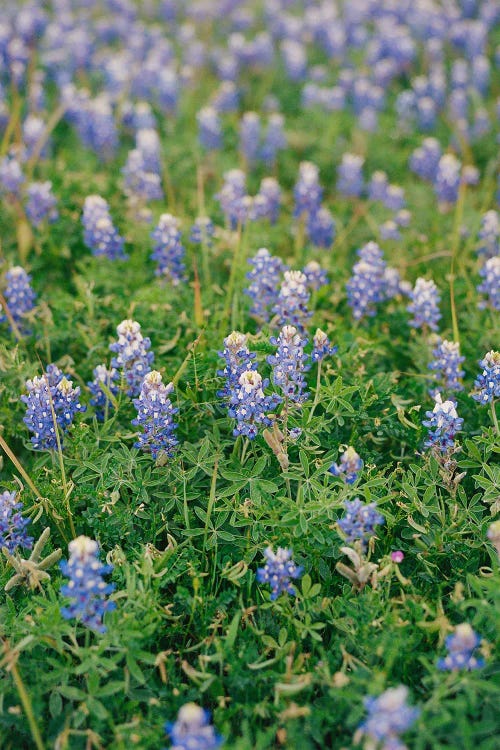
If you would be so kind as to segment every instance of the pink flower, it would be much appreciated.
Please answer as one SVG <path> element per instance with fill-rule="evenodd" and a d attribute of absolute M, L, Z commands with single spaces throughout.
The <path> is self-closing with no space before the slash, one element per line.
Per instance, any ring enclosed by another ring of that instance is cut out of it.
<path fill-rule="evenodd" d="M 400 550 L 396 550 L 391 553 L 391 560 L 396 563 L 400 563 L 403 561 L 404 557 L 404 553 Z"/>

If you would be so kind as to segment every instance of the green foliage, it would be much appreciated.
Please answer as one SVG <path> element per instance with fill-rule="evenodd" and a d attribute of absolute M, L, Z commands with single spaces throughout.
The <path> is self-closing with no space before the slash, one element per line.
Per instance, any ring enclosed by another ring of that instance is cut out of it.
<path fill-rule="evenodd" d="M 443 292 L 442 336 L 452 338 L 449 279 L 455 217 L 437 213 L 433 194 L 406 169 L 409 157 L 422 138 L 396 130 L 393 114 L 384 113 L 368 147 L 351 114 L 300 110 L 296 89 L 277 68 L 271 81 L 250 72 L 243 110 L 261 109 L 265 92 L 279 95 L 291 144 L 279 160 L 278 175 L 286 197 L 279 224 L 252 223 L 243 230 L 233 298 L 227 299 L 237 239 L 221 230 L 209 254 L 209 278 L 196 247 L 187 243 L 189 283 L 165 287 L 154 275 L 148 231 L 127 215 L 118 175 L 131 144 L 124 140 L 115 159 L 104 167 L 64 122 L 53 133 L 58 159 L 39 162 L 36 179 L 51 179 L 60 204 L 60 221 L 39 230 L 27 263 L 39 300 L 29 336 L 17 342 L 3 325 L 0 344 L 0 434 L 16 460 L 3 454 L 0 489 L 18 489 L 35 538 L 48 526 L 52 534 L 45 554 L 62 546 L 64 558 L 74 529 L 99 541 L 103 557 L 114 565 L 116 610 L 106 616 L 107 633 L 99 636 L 60 615 L 62 575 L 56 566 L 40 589 L 2 590 L 14 571 L 1 559 L 0 746 L 5 750 L 35 747 L 15 672 L 24 685 L 45 746 L 61 750 L 159 748 L 165 743 L 163 724 L 192 699 L 214 712 L 214 722 L 232 750 L 348 748 L 364 714 L 363 697 L 404 682 L 423 712 L 407 743 L 414 750 L 498 748 L 500 684 L 498 677 L 500 592 L 498 558 L 485 534 L 500 509 L 500 437 L 493 432 L 490 413 L 469 398 L 479 359 L 499 341 L 491 312 L 476 309 L 477 266 L 470 238 L 460 240 L 455 295 L 462 352 L 466 358 L 465 391 L 458 395 L 458 411 L 465 423 L 453 481 L 424 449 L 423 413 L 431 407 L 427 366 L 432 348 L 423 333 L 409 328 L 404 299 L 388 302 L 374 319 L 354 324 L 343 293 L 357 249 L 372 238 L 384 212 L 369 203 L 354 221 L 360 205 L 334 194 L 334 167 L 353 142 L 366 149 L 366 175 L 381 167 L 404 189 L 414 217 L 401 242 L 382 243 L 388 261 L 413 282 L 418 275 L 432 275 Z M 321 325 L 339 349 L 324 365 L 317 392 L 314 367 L 308 377 L 311 399 L 289 415 L 289 427 L 301 427 L 300 439 L 288 445 L 289 466 L 283 471 L 262 434 L 250 444 L 231 435 L 234 426 L 218 396 L 221 340 L 235 327 L 248 332 L 262 372 L 268 377 L 269 329 L 257 330 L 244 291 L 247 260 L 263 244 L 297 269 L 306 260 L 319 259 L 332 282 L 317 293 L 311 331 Z M 106 422 L 98 423 L 91 408 L 76 423 L 65 442 L 63 477 L 58 456 L 33 453 L 23 421 L 25 381 L 54 361 L 84 389 L 96 364 L 109 359 L 108 347 L 122 318 L 139 320 L 166 382 L 174 380 L 180 446 L 174 458 L 156 463 L 133 447 L 135 410 L 123 392 Z M 164 154 L 175 202 L 166 206 L 187 228 L 201 209 L 196 183 L 195 114 L 213 75 L 208 73 L 183 99 L 179 117 L 161 121 Z M 371 559 L 389 565 L 392 550 L 404 551 L 404 562 L 357 593 L 335 567 L 344 558 L 337 526 L 346 499 L 376 501 L 386 521 L 378 532 Z M 299 162 L 307 158 L 318 164 L 340 238 L 330 253 L 305 245 L 296 251 L 291 197 Z M 128 262 L 92 258 L 83 244 L 80 215 L 84 197 L 94 191 L 106 197 L 127 240 Z M 466 620 L 482 635 L 486 667 L 474 673 L 438 673 L 435 663 L 453 626 Z M 295 561 L 306 569 L 294 597 L 282 596 L 272 603 L 267 588 L 255 581 L 267 545 L 293 548 Z M 237 120 L 228 116 L 226 149 L 203 163 L 205 210 L 220 226 L 223 222 L 215 197 L 224 171 L 237 165 Z M 327 472 L 346 445 L 353 445 L 366 463 L 359 481 L 350 487 Z M 482 213 L 492 202 L 492 186 L 485 180 L 466 194 L 464 222 L 475 238 Z M 0 212 L 2 254 L 7 266 L 19 262 L 13 212 L 5 205 Z M 477 144 L 476 162 L 484 174 L 497 159 L 494 138 Z M 193 265 L 200 275 L 202 323 L 197 320 Z M 249 177 L 252 192 L 266 173 L 260 166 Z M 448 135 L 453 124 L 442 121 L 438 131 Z M 166 207 L 153 205 L 155 220 Z"/>

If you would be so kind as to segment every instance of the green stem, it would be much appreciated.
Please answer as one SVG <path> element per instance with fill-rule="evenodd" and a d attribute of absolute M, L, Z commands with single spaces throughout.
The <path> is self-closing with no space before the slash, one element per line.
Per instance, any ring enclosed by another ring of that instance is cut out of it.
<path fill-rule="evenodd" d="M 64 499 L 66 504 L 71 534 L 73 539 L 76 538 L 76 532 L 69 500 L 70 491 L 68 485 L 65 471 L 62 447 L 56 415 L 51 394 L 50 393 L 50 387 L 48 389 L 50 400 L 50 404 L 57 445 L 57 451 L 63 487 Z"/>
<path fill-rule="evenodd" d="M 65 104 L 61 104 L 52 114 L 44 130 L 35 145 L 31 156 L 27 163 L 26 168 L 27 175 L 31 177 L 39 159 L 42 151 L 49 139 L 52 132 L 64 115 L 67 108 Z"/>
<path fill-rule="evenodd" d="M 189 511 L 187 497 L 186 486 L 186 482 L 184 479 L 183 486 L 183 508 L 184 518 L 186 529 L 190 530 L 189 515 Z M 184 469 L 182 465 L 183 476 L 184 474 Z"/>
<path fill-rule="evenodd" d="M 295 254 L 297 265 L 302 265 L 303 256 L 303 252 L 305 232 L 305 215 L 303 214 L 299 217 L 295 239 Z"/>
<path fill-rule="evenodd" d="M 309 424 L 313 416 L 315 410 L 319 402 L 320 387 L 321 377 L 322 361 L 320 359 L 318 362 L 316 386 L 315 396 L 311 410 L 308 419 L 307 423 Z"/>
<path fill-rule="evenodd" d="M 5 131 L 0 146 L 0 156 L 3 156 L 7 151 L 9 147 L 13 133 L 18 125 L 19 120 L 22 107 L 22 101 L 17 95 L 15 91 L 13 93 L 13 99 L 10 111 L 10 117 Z"/>
<path fill-rule="evenodd" d="M 240 462 L 242 466 L 244 465 L 247 451 L 250 442 L 247 437 L 244 441 L 242 449 L 241 457 Z"/>
<path fill-rule="evenodd" d="M 9 323 L 11 329 L 18 343 L 22 340 L 22 336 L 18 327 L 10 311 L 4 296 L 0 293 L 0 306 L 4 311 Z"/>
<path fill-rule="evenodd" d="M 230 275 L 228 284 L 226 304 L 224 312 L 224 320 L 228 321 L 232 309 L 234 309 L 234 303 L 233 296 L 235 287 L 236 279 L 240 257 L 243 233 L 244 231 L 240 223 L 237 230 L 237 239 L 231 264 Z"/>
<path fill-rule="evenodd" d="M 288 427 L 289 405 L 289 400 L 286 396 L 284 406 L 282 413 L 283 437 L 284 435 L 283 446 L 283 450 L 284 454 L 288 456 Z M 289 499 L 292 500 L 291 488 L 291 484 L 289 478 L 285 476 L 285 482 Z"/>
<path fill-rule="evenodd" d="M 15 662 L 12 662 L 10 669 L 14 681 L 25 713 L 29 724 L 32 736 L 36 746 L 37 750 L 45 750 L 44 745 L 40 731 L 36 721 L 30 697 L 25 687 Z"/>
<path fill-rule="evenodd" d="M 24 479 L 34 494 L 37 499 L 41 499 L 42 495 L 29 476 L 26 472 L 21 464 L 15 455 L 11 450 L 0 433 L 0 446 L 6 454 L 10 459 L 18 471 Z"/>
<path fill-rule="evenodd" d="M 242 441 L 242 439 L 241 435 L 238 435 L 235 440 L 233 445 L 233 449 L 231 453 L 231 458 L 237 457 L 239 452 L 239 448 Z"/>
<path fill-rule="evenodd" d="M 59 518 L 55 510 L 48 499 L 43 497 L 41 493 L 28 475 L 15 455 L 11 450 L 1 435 L 0 436 L 0 446 L 4 451 L 29 486 L 36 498 L 37 502 L 41 503 L 47 513 L 50 512 L 59 531 L 59 532 L 66 543 L 68 540 L 63 528 L 58 519 Z"/>
<path fill-rule="evenodd" d="M 215 460 L 214 468 L 211 481 L 209 500 L 208 504 L 207 509 L 204 533 L 203 546 L 203 553 L 205 553 L 211 514 L 215 500 L 216 488 L 217 477 L 218 461 L 218 455 Z"/>
<path fill-rule="evenodd" d="M 459 335 L 459 331 L 455 300 L 455 290 L 454 290 L 456 258 L 460 242 L 460 232 L 463 216 L 466 191 L 466 183 L 462 181 L 460 185 L 455 215 L 450 268 L 449 286 L 450 290 L 450 300 L 453 332 L 454 342 L 460 343 Z"/>
<path fill-rule="evenodd" d="M 495 400 L 492 400 L 490 405 L 492 418 L 493 423 L 496 435 L 500 437 L 500 429 L 495 406 Z"/>
<path fill-rule="evenodd" d="M 211 282 L 209 251 L 209 244 L 204 227 L 201 231 L 201 239 L 202 259 L 203 275 L 205 284 L 208 290 Z M 198 214 L 199 217 L 206 217 L 206 212 L 204 194 L 204 177 L 202 164 L 198 162 L 197 169 L 197 192 Z"/>

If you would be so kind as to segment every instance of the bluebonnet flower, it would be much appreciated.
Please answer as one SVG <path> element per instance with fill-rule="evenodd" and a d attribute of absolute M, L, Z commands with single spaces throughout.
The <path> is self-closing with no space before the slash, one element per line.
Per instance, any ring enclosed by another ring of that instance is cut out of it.
<path fill-rule="evenodd" d="M 99 364 L 93 371 L 94 379 L 87 384 L 93 397 L 90 401 L 90 405 L 95 407 L 96 416 L 99 421 L 103 421 L 107 412 L 112 404 L 110 400 L 109 395 L 103 388 L 103 386 L 113 395 L 118 394 L 118 387 L 117 382 L 119 379 L 119 374 L 115 368 L 108 368 L 103 364 Z"/>
<path fill-rule="evenodd" d="M 249 287 L 243 291 L 252 299 L 252 305 L 250 313 L 260 320 L 268 322 L 270 317 L 270 311 L 276 303 L 279 295 L 279 284 L 281 276 L 286 267 L 281 259 L 273 255 L 265 248 L 260 248 L 254 257 L 247 262 L 252 266 L 252 270 L 246 274 L 246 278 L 251 282 Z"/>
<path fill-rule="evenodd" d="M 181 707 L 178 713 L 177 719 L 174 723 L 168 722 L 165 726 L 165 730 L 173 744 L 171 750 L 216 750 L 223 745 L 223 738 L 217 734 L 214 728 L 210 723 L 210 714 L 195 703 L 187 703 Z"/>
<path fill-rule="evenodd" d="M 270 208 L 269 203 L 266 197 L 260 193 L 258 193 L 254 196 L 244 196 L 241 202 L 241 217 L 240 219 L 243 225 L 247 221 L 256 221 L 260 219 L 269 218 L 269 214 Z"/>
<path fill-rule="evenodd" d="M 450 120 L 453 119 L 458 132 L 465 140 L 469 140 L 469 127 L 468 123 L 469 117 L 469 98 L 466 91 L 461 88 L 456 88 L 450 92 L 447 104 L 448 106 Z"/>
<path fill-rule="evenodd" d="M 397 240 L 401 239 L 401 233 L 397 224 L 394 220 L 387 220 L 381 224 L 379 228 L 380 234 L 381 239 L 386 240 Z"/>
<path fill-rule="evenodd" d="M 440 393 L 434 394 L 435 405 L 433 411 L 427 411 L 425 415 L 428 418 L 421 423 L 428 429 L 428 437 L 424 444 L 426 447 L 430 448 L 439 453 L 446 453 L 455 449 L 455 438 L 457 433 L 462 430 L 463 418 L 459 418 L 456 408 L 457 405 L 455 401 L 447 400 L 443 402 Z"/>
<path fill-rule="evenodd" d="M 366 77 L 361 76 L 355 78 L 353 82 L 352 99 L 353 109 L 356 115 L 361 116 L 368 110 L 374 110 L 383 104 L 384 91 Z"/>
<path fill-rule="evenodd" d="M 220 51 L 215 57 L 214 61 L 216 66 L 218 76 L 221 81 L 234 81 L 238 75 L 239 65 L 236 55 L 229 53 L 227 54 Z"/>
<path fill-rule="evenodd" d="M 333 245 L 336 231 L 336 225 L 331 213 L 328 209 L 322 207 L 317 212 L 309 214 L 306 228 L 308 236 L 311 241 L 315 246 L 327 249 Z"/>
<path fill-rule="evenodd" d="M 236 394 L 239 388 L 239 381 L 240 377 L 244 372 L 257 369 L 257 363 L 254 361 L 256 356 L 255 353 L 250 352 L 247 345 L 247 336 L 237 331 L 234 331 L 224 339 L 224 350 L 219 352 L 219 356 L 224 359 L 225 365 L 223 369 L 217 371 L 217 376 L 225 378 L 226 382 L 223 387 L 217 392 L 217 396 L 230 402 Z"/>
<path fill-rule="evenodd" d="M 410 283 L 402 280 L 398 270 L 389 266 L 384 267 L 383 280 L 383 285 L 382 294 L 384 300 L 388 300 L 400 295 L 407 296 L 411 294 L 412 288 Z"/>
<path fill-rule="evenodd" d="M 275 394 L 267 397 L 263 392 L 269 383 L 268 379 L 264 380 L 255 369 L 249 369 L 242 372 L 228 402 L 228 415 L 238 421 L 233 432 L 234 436 L 243 435 L 252 440 L 257 436 L 259 425 L 271 425 L 271 420 L 268 415 L 282 400 Z"/>
<path fill-rule="evenodd" d="M 277 153 L 286 147 L 286 139 L 283 128 L 284 124 L 284 117 L 279 113 L 272 113 L 269 117 L 268 123 L 260 153 L 262 159 L 267 166 L 272 166 L 276 161 Z"/>
<path fill-rule="evenodd" d="M 438 165 L 442 155 L 442 150 L 438 141 L 434 138 L 425 138 L 422 145 L 413 152 L 410 159 L 410 169 L 423 179 L 433 183 L 435 182 Z"/>
<path fill-rule="evenodd" d="M 317 261 L 309 261 L 303 269 L 302 273 L 306 278 L 306 284 L 309 289 L 317 291 L 324 286 L 328 285 L 329 281 L 326 272 Z"/>
<path fill-rule="evenodd" d="M 338 346 L 332 346 L 328 337 L 319 327 L 313 337 L 313 350 L 310 358 L 315 362 L 321 362 L 325 357 L 334 355 L 338 350 Z"/>
<path fill-rule="evenodd" d="M 83 110 L 78 129 L 84 145 L 90 148 L 104 161 L 109 161 L 115 154 L 118 144 L 118 133 L 110 100 L 106 93 L 102 93 L 94 99 L 88 99 Z"/>
<path fill-rule="evenodd" d="M 483 280 L 481 284 L 477 287 L 478 292 L 486 295 L 487 300 L 483 300 L 477 305 L 481 309 L 489 306 L 494 310 L 500 310 L 500 255 L 487 259 L 479 273 Z"/>
<path fill-rule="evenodd" d="M 239 149 L 244 158 L 249 164 L 253 164 L 258 159 L 260 148 L 260 135 L 261 127 L 260 118 L 258 114 L 254 112 L 246 112 L 241 119 L 239 131 Z"/>
<path fill-rule="evenodd" d="M 383 171 L 378 170 L 373 173 L 367 187 L 369 200 L 383 202 L 385 199 L 386 191 L 389 184 L 387 174 Z"/>
<path fill-rule="evenodd" d="M 456 203 L 458 196 L 459 188 L 461 180 L 461 163 L 453 154 L 447 153 L 441 157 L 438 164 L 434 181 L 434 187 L 439 203 L 446 205 Z"/>
<path fill-rule="evenodd" d="M 341 163 L 338 168 L 337 189 L 341 194 L 347 197 L 359 197 L 362 193 L 364 184 L 363 179 L 362 169 L 364 162 L 363 157 L 353 154 L 347 153 L 342 156 Z"/>
<path fill-rule="evenodd" d="M 344 504 L 346 513 L 338 522 L 339 527 L 345 536 L 347 543 L 359 542 L 364 549 L 366 543 L 375 533 L 375 527 L 384 524 L 385 519 L 377 510 L 376 502 L 372 502 L 364 505 L 358 497 L 351 501 L 346 500 Z"/>
<path fill-rule="evenodd" d="M 86 412 L 86 407 L 79 402 L 80 392 L 80 387 L 74 387 L 72 382 L 54 364 L 49 364 L 41 377 L 36 377 L 26 382 L 27 395 L 21 395 L 21 401 L 26 404 L 26 414 L 23 420 L 29 430 L 33 435 L 31 442 L 35 450 L 54 450 L 58 449 L 56 428 L 64 432 L 72 423 L 77 412 Z"/>
<path fill-rule="evenodd" d="M 383 200 L 384 205 L 389 209 L 395 212 L 405 208 L 406 203 L 405 198 L 405 193 L 403 188 L 394 184 L 392 184 L 387 187 Z"/>
<path fill-rule="evenodd" d="M 237 111 L 239 103 L 239 92 L 236 84 L 232 81 L 221 81 L 219 87 L 216 91 L 212 100 L 214 108 L 219 112 L 233 112 Z"/>
<path fill-rule="evenodd" d="M 273 383 L 281 389 L 286 400 L 300 404 L 308 398 L 304 373 L 310 368 L 304 349 L 307 342 L 296 328 L 290 325 L 284 325 L 278 337 L 271 337 L 270 342 L 277 347 L 276 355 L 269 355 L 267 361 L 273 367 L 272 378 Z"/>
<path fill-rule="evenodd" d="M 20 193 L 21 187 L 25 180 L 19 161 L 13 156 L 7 154 L 0 162 L 0 194 L 6 194 L 10 196 L 19 197 Z"/>
<path fill-rule="evenodd" d="M 434 129 L 435 127 L 437 112 L 437 106 L 433 99 L 429 96 L 424 96 L 416 99 L 416 106 L 418 122 L 420 129 L 428 132 Z"/>
<path fill-rule="evenodd" d="M 247 42 L 242 35 L 234 35 L 230 39 L 230 46 L 236 53 L 240 62 L 245 63 L 251 67 L 264 68 L 268 68 L 272 64 L 273 56 L 273 49 L 272 38 L 270 34 L 266 32 L 261 32 Z M 232 43 L 235 36 L 239 38 L 234 48 Z M 240 43 L 240 38 L 243 46 L 238 50 Z"/>
<path fill-rule="evenodd" d="M 441 383 L 442 387 L 449 391 L 459 391 L 463 390 L 461 379 L 465 374 L 460 365 L 465 361 L 465 357 L 460 356 L 459 343 L 438 339 L 435 347 L 432 352 L 433 360 L 429 365 L 429 369 L 435 372 L 437 377 Z"/>
<path fill-rule="evenodd" d="M 23 122 L 22 131 L 22 136 L 23 144 L 26 150 L 26 157 L 28 158 L 32 156 L 34 149 L 45 130 L 45 124 L 42 118 L 34 114 L 29 114 Z"/>
<path fill-rule="evenodd" d="M 471 74 L 472 84 L 483 96 L 487 94 L 490 79 L 491 67 L 490 63 L 487 57 L 483 55 L 479 55 L 471 60 Z"/>
<path fill-rule="evenodd" d="M 161 145 L 158 133 L 153 127 L 138 129 L 136 133 L 136 147 L 142 157 L 143 168 L 145 172 L 161 175 Z"/>
<path fill-rule="evenodd" d="M 369 696 L 364 699 L 364 704 L 369 714 L 359 727 L 357 734 L 358 738 L 364 737 L 372 744 L 368 746 L 374 750 L 407 750 L 406 745 L 400 741 L 400 735 L 408 730 L 420 715 L 420 709 L 407 705 L 408 691 L 406 686 L 401 685 L 394 688 L 390 688 L 377 697 Z"/>
<path fill-rule="evenodd" d="M 160 216 L 158 224 L 151 235 L 154 242 L 154 250 L 150 257 L 156 261 L 158 265 L 155 273 L 171 282 L 173 286 L 177 286 L 181 281 L 185 280 L 185 267 L 184 262 L 185 251 L 181 241 L 181 234 L 179 230 L 179 223 L 177 219 L 170 214 L 165 213 Z"/>
<path fill-rule="evenodd" d="M 292 81 L 298 81 L 305 77 L 307 67 L 307 59 L 306 50 L 303 44 L 294 39 L 286 38 L 281 43 L 280 47 L 287 74 Z"/>
<path fill-rule="evenodd" d="M 341 477 L 346 484 L 352 484 L 357 480 L 358 476 L 362 469 L 364 464 L 358 453 L 356 451 L 352 446 L 348 446 L 346 450 L 342 453 L 339 464 L 334 463 L 330 466 L 329 471 L 333 476 Z"/>
<path fill-rule="evenodd" d="M 265 198 L 266 202 L 266 216 L 273 225 L 278 220 L 281 204 L 281 197 L 282 191 L 276 179 L 271 177 L 267 177 L 262 179 L 257 197 L 259 196 Z"/>
<path fill-rule="evenodd" d="M 304 215 L 316 214 L 320 207 L 323 191 L 319 183 L 319 171 L 317 166 L 310 162 L 301 162 L 299 166 L 299 176 L 294 188 L 294 198 L 295 202 L 294 213 L 295 218 Z"/>
<path fill-rule="evenodd" d="M 500 352 L 492 350 L 485 355 L 485 356 L 479 363 L 482 370 L 474 382 L 474 390 L 472 393 L 472 398 L 482 404 L 490 403 L 500 397 Z"/>
<path fill-rule="evenodd" d="M 21 511 L 24 505 L 17 498 L 16 492 L 3 491 L 0 495 L 0 550 L 5 547 L 12 556 L 18 550 L 23 549 L 30 550 L 33 545 L 33 538 L 29 537 L 26 532 L 26 527 L 30 524 L 30 520 L 23 517 Z"/>
<path fill-rule="evenodd" d="M 376 132 L 378 125 L 378 114 L 374 107 L 365 107 L 360 113 L 358 117 L 357 123 L 361 130 L 368 132 Z"/>
<path fill-rule="evenodd" d="M 474 112 L 474 120 L 470 129 L 471 140 L 474 142 L 478 140 L 491 131 L 491 123 L 488 111 L 485 108 L 481 107 Z"/>
<path fill-rule="evenodd" d="M 36 295 L 31 286 L 31 278 L 21 266 L 13 266 L 6 274 L 7 285 L 4 293 L 9 312 L 11 316 L 21 333 L 27 333 L 26 329 L 24 325 L 25 319 L 25 315 L 35 308 Z M 0 322 L 7 322 L 8 318 L 5 314 L 1 314 L 2 308 L 0 304 Z"/>
<path fill-rule="evenodd" d="M 318 105 L 328 112 L 337 111 L 342 111 L 345 107 L 345 101 L 346 95 L 344 90 L 341 86 L 325 87 L 321 87 L 314 83 L 309 82 L 304 85 L 302 92 L 302 104 L 304 108 L 309 108 Z"/>
<path fill-rule="evenodd" d="M 353 267 L 352 277 L 346 285 L 348 303 L 353 311 L 354 320 L 358 320 L 366 316 L 374 316 L 376 312 L 375 305 L 384 299 L 384 275 L 386 266 L 382 252 L 376 242 L 369 242 L 357 251 L 359 259 Z"/>
<path fill-rule="evenodd" d="M 175 115 L 177 108 L 181 85 L 183 82 L 175 69 L 171 67 L 162 67 L 159 72 L 157 83 L 157 93 L 159 105 L 166 114 Z"/>
<path fill-rule="evenodd" d="M 437 324 L 441 317 L 439 309 L 440 293 L 433 280 L 427 280 L 421 277 L 416 280 L 415 286 L 411 294 L 411 302 L 407 307 L 407 311 L 413 314 L 413 319 L 408 322 L 410 326 L 416 328 L 428 327 L 432 330 L 437 330 Z"/>
<path fill-rule="evenodd" d="M 33 182 L 28 185 L 26 193 L 27 197 L 26 210 L 26 214 L 32 225 L 36 227 L 40 226 L 45 219 L 52 223 L 57 220 L 59 215 L 56 207 L 57 201 L 52 191 L 52 184 L 49 180 L 44 182 Z"/>
<path fill-rule="evenodd" d="M 460 58 L 453 61 L 451 72 L 451 81 L 454 91 L 465 91 L 469 83 L 469 69 L 466 59 Z"/>
<path fill-rule="evenodd" d="M 403 227 L 407 227 L 410 225 L 411 217 L 411 212 L 406 209 L 401 209 L 395 214 L 394 219 L 397 225 Z"/>
<path fill-rule="evenodd" d="M 271 547 L 267 547 L 264 552 L 265 565 L 257 570 L 257 581 L 260 583 L 269 583 L 271 587 L 271 600 L 276 600 L 280 594 L 286 592 L 291 595 L 295 595 L 296 591 L 292 581 L 300 578 L 303 572 L 303 568 L 296 565 L 292 559 L 293 551 L 289 549 L 278 547 L 276 554 Z"/>
<path fill-rule="evenodd" d="M 189 240 L 194 244 L 204 244 L 211 247 L 215 231 L 214 225 L 212 221 L 209 217 L 203 216 L 196 218 L 194 223 L 191 228 Z"/>
<path fill-rule="evenodd" d="M 95 99 L 91 98 L 89 92 L 82 89 L 78 90 L 74 85 L 68 84 L 62 88 L 61 93 L 62 102 L 66 107 L 66 117 L 75 127 L 84 146 L 94 151 L 100 159 L 107 161 L 113 157 L 118 144 L 118 134 L 111 103 L 107 94 L 103 93 Z"/>
<path fill-rule="evenodd" d="M 107 201 L 97 195 L 92 195 L 85 198 L 82 217 L 82 221 L 84 228 L 84 240 L 85 244 L 92 252 L 96 256 L 105 256 L 111 260 L 120 259 L 126 259 L 127 256 L 124 251 L 124 240 L 119 234 L 114 226 L 109 213 L 109 207 Z"/>
<path fill-rule="evenodd" d="M 487 259 L 500 255 L 500 222 L 498 212 L 494 210 L 490 210 L 483 215 L 481 222 L 481 227 L 478 236 L 479 240 L 477 250 L 478 255 L 483 256 Z"/>
<path fill-rule="evenodd" d="M 151 370 L 151 366 L 154 360 L 154 354 L 150 352 L 151 342 L 149 338 L 144 338 L 140 331 L 142 326 L 137 322 L 129 319 L 121 322 L 117 327 L 118 341 L 111 343 L 109 349 L 117 355 L 111 359 L 111 367 L 120 370 L 127 386 L 127 396 L 138 396 L 144 378 Z"/>
<path fill-rule="evenodd" d="M 398 115 L 398 126 L 404 131 L 408 131 L 412 128 L 412 123 L 415 117 L 416 111 L 416 96 L 414 91 L 406 89 L 398 94 L 395 104 L 395 108 Z"/>
<path fill-rule="evenodd" d="M 115 586 L 105 582 L 104 577 L 113 570 L 113 566 L 102 564 L 99 560 L 99 548 L 97 542 L 85 536 L 79 536 L 68 544 L 69 560 L 60 562 L 61 571 L 70 581 L 61 587 L 61 594 L 70 599 L 70 603 L 60 611 L 64 619 L 77 619 L 93 631 L 101 633 L 107 632 L 102 620 L 105 612 L 113 610 L 117 607 L 115 603 L 107 599 L 108 595 L 114 591 Z"/>
<path fill-rule="evenodd" d="M 196 118 L 198 126 L 198 136 L 200 144 L 205 150 L 210 151 L 222 148 L 222 132 L 220 118 L 217 109 L 211 106 L 208 106 L 201 109 L 197 114 Z"/>
<path fill-rule="evenodd" d="M 308 284 L 306 275 L 299 271 L 284 271 L 284 279 L 281 285 L 277 301 L 272 311 L 278 316 L 279 325 L 284 325 L 288 324 L 296 326 L 300 331 L 304 330 L 307 322 L 311 315 L 307 307 L 310 297 L 310 293 L 308 290 Z"/>
<path fill-rule="evenodd" d="M 445 643 L 448 652 L 447 656 L 438 660 L 437 664 L 437 668 L 442 671 L 457 671 L 463 669 L 470 671 L 484 666 L 484 659 L 476 657 L 476 651 L 481 639 L 467 622 L 456 626 L 454 633 L 447 637 Z"/>
<path fill-rule="evenodd" d="M 478 185 L 479 179 L 480 174 L 478 169 L 472 165 L 465 165 L 462 170 L 461 179 L 464 184 L 472 186 Z"/>
<path fill-rule="evenodd" d="M 419 96 L 415 103 L 417 120 L 420 129 L 427 131 L 434 130 L 436 125 L 436 119 L 438 112 L 437 104 L 431 96 Z"/>
<path fill-rule="evenodd" d="M 223 177 L 223 184 L 219 192 L 216 196 L 219 202 L 227 223 L 232 229 L 236 229 L 240 220 L 241 212 L 241 203 L 246 194 L 246 175 L 242 170 L 234 169 L 225 173 Z"/>
<path fill-rule="evenodd" d="M 158 201 L 163 199 L 163 192 L 161 180 L 161 176 L 156 172 L 147 170 L 143 153 L 138 149 L 133 149 L 128 152 L 126 163 L 121 171 L 124 179 L 124 191 L 128 199 L 130 206 L 136 210 L 139 218 L 142 216 L 141 207 L 150 201 Z M 149 220 L 150 212 L 145 212 L 144 216 Z"/>
<path fill-rule="evenodd" d="M 174 408 L 169 397 L 174 388 L 172 382 L 167 385 L 163 384 L 161 373 L 153 370 L 144 377 L 139 396 L 133 402 L 139 416 L 132 421 L 133 426 L 140 426 L 143 430 L 134 446 L 150 453 L 154 460 L 160 455 L 172 456 L 178 441 L 175 435 L 176 424 L 173 420 L 173 416 L 179 409 Z"/>

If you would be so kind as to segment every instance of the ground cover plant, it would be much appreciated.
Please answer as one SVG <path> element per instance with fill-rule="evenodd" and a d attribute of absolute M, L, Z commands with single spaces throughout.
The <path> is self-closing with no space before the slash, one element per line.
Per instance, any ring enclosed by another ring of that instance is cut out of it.
<path fill-rule="evenodd" d="M 500 6 L 492 0 L 352 0 L 197 0 L 32 0 L 3 3 L 0 34 L 0 739 L 1 749 L 165 748 L 430 750 L 499 747 L 500 371 L 500 222 L 499 218 Z"/>

